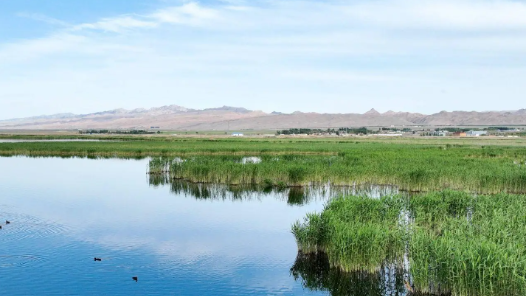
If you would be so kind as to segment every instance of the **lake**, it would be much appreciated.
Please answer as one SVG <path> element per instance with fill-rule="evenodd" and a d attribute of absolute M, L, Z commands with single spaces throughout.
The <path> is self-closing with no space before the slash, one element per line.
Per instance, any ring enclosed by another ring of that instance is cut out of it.
<path fill-rule="evenodd" d="M 4 295 L 329 295 L 405 295 L 402 278 L 394 271 L 384 270 L 376 275 L 344 274 L 330 268 L 326 259 L 321 256 L 306 256 L 298 253 L 295 239 L 290 230 L 292 224 L 310 212 L 322 210 L 325 203 L 331 196 L 338 195 L 340 189 L 325 188 L 308 190 L 261 191 L 217 185 L 194 184 L 155 178 L 146 175 L 148 160 L 0 157 L 0 279 L 0 292 Z M 371 195 L 380 195 L 392 189 L 368 188 L 365 192 Z M 93 261 L 96 256 L 103 261 Z M 12 222 L 6 226 L 5 220 Z"/>

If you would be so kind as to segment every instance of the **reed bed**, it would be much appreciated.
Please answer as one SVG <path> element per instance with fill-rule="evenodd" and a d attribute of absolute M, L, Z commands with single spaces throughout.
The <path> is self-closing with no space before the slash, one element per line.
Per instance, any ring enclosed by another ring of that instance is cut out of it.
<path fill-rule="evenodd" d="M 351 186 L 366 184 L 378 184 L 398 186 L 401 190 L 412 191 L 432 191 L 446 188 L 484 193 L 508 192 L 513 193 L 526 193 L 526 149 L 508 148 L 482 148 L 478 149 L 468 148 L 417 148 L 383 145 L 379 148 L 372 145 L 347 151 L 341 151 L 336 155 L 307 155 L 297 154 L 275 155 L 259 155 L 261 162 L 257 163 L 243 162 L 243 156 L 231 155 L 195 155 L 191 156 L 180 155 L 176 158 L 166 156 L 152 159 L 149 170 L 153 174 L 169 171 L 171 177 L 197 182 L 236 184 L 265 184 L 283 187 L 325 183 L 329 182 L 334 185 Z"/>
<path fill-rule="evenodd" d="M 301 252 L 310 253 L 322 251 L 326 253 L 331 264 L 345 271 L 358 271 L 378 272 L 382 267 L 402 262 L 407 257 L 412 287 L 417 291 L 436 295 L 449 293 L 459 296 L 503 296 L 526 295 L 526 210 L 526 196 L 505 194 L 475 196 L 469 193 L 453 191 L 441 191 L 413 197 L 393 196 L 374 200 L 353 196 L 344 197 L 331 201 L 320 214 L 308 214 L 303 222 L 298 222 L 291 227 Z"/>
<path fill-rule="evenodd" d="M 411 270 L 416 288 L 424 291 L 451 290 L 456 295 L 526 295 L 526 214 L 526 196 L 501 194 L 486 196 L 473 196 L 465 193 L 451 192 L 429 194 L 424 198 L 415 198 L 412 202 L 412 210 L 415 216 L 415 223 L 410 242 Z"/>
<path fill-rule="evenodd" d="M 437 139 L 413 138 L 387 139 L 363 137 L 359 138 L 321 138 L 303 139 L 281 138 L 272 139 L 258 138 L 235 139 L 231 138 L 193 138 L 128 136 L 110 137 L 86 136 L 47 136 L 42 139 L 52 139 L 57 137 L 61 139 L 98 139 L 103 141 L 97 142 L 34 142 L 0 143 L 0 155 L 80 156 L 110 156 L 114 157 L 129 156 L 167 156 L 200 155 L 272 155 L 293 154 L 316 155 L 338 155 L 342 153 L 352 154 L 364 151 L 384 151 L 388 153 L 397 153 L 401 150 L 407 150 L 419 153 L 429 150 L 441 151 L 445 156 L 462 157 L 472 154 L 476 157 L 495 157 L 510 156 L 516 154 L 524 155 L 523 147 L 526 143 L 526 139 Z M 32 140 L 43 138 L 41 136 L 19 136 L 19 140 L 27 139 Z M 15 136 L 3 136 L 10 139 Z"/>
<path fill-rule="evenodd" d="M 398 225 L 399 215 L 402 209 L 398 198 L 390 197 L 384 197 L 380 199 L 372 199 L 367 197 L 353 196 L 338 198 L 331 201 L 320 214 L 314 213 L 308 214 L 303 222 L 296 222 L 292 227 L 292 231 L 296 238 L 300 251 L 307 253 L 318 252 L 327 252 L 331 264 L 340 268 L 345 271 L 362 271 L 377 272 L 386 262 L 398 265 L 402 264 L 400 259 L 404 252 L 404 233 Z"/>

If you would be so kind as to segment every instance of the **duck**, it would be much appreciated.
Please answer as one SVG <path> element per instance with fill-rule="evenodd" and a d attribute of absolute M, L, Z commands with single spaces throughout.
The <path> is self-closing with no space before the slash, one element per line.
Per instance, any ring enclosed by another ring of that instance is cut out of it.
<path fill-rule="evenodd" d="M 133 276 L 132 279 L 133 280 L 136 282 L 138 281 L 138 277 L 137 276 Z"/>
<path fill-rule="evenodd" d="M 97 257 L 94 257 L 94 261 L 102 261 L 102 259 Z"/>
<path fill-rule="evenodd" d="M 5 224 L 7 225 L 11 223 L 9 220 L 6 220 Z"/>

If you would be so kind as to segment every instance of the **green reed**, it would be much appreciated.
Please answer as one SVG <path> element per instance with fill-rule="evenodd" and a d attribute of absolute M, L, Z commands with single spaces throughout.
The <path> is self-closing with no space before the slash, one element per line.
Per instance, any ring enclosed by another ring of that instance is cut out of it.
<path fill-rule="evenodd" d="M 500 194 L 488 196 L 472 196 L 466 193 L 446 192 L 430 194 L 423 198 L 414 198 L 413 208 L 415 223 L 410 243 L 411 269 L 416 287 L 423 291 L 450 290 L 456 295 L 526 295 L 526 214 L 526 197 L 521 195 L 512 195 Z M 431 199 L 434 206 L 422 205 Z"/>
<path fill-rule="evenodd" d="M 186 179 L 193 182 L 226 183 L 231 184 L 268 184 L 274 186 L 303 186 L 311 184 L 330 182 L 335 185 L 349 185 L 372 184 L 394 185 L 403 190 L 412 191 L 431 191 L 446 188 L 486 193 L 508 192 L 513 193 L 526 193 L 526 149 L 510 148 L 478 148 L 462 148 L 440 149 L 428 147 L 377 145 L 372 144 L 346 151 L 341 151 L 336 155 L 308 155 L 296 154 L 274 155 L 259 155 L 261 163 L 243 162 L 243 156 L 231 155 L 179 155 L 176 162 L 172 156 L 168 156 L 152 159 L 149 172 L 156 173 L 165 171 L 168 165 L 171 177 Z"/>
<path fill-rule="evenodd" d="M 322 251 L 326 253 L 331 264 L 347 271 L 377 271 L 387 264 L 401 264 L 404 252 L 408 256 L 413 288 L 417 291 L 434 294 L 447 293 L 460 296 L 476 295 L 509 296 L 526 294 L 526 206 L 526 196 L 503 194 L 475 196 L 464 192 L 442 191 L 412 197 L 394 196 L 374 199 L 352 196 L 344 197 L 331 201 L 320 214 L 308 214 L 303 222 L 298 222 L 292 226 L 300 251 L 309 253 Z"/>
<path fill-rule="evenodd" d="M 337 266 L 346 271 L 377 271 L 386 260 L 399 264 L 398 260 L 403 253 L 404 249 L 403 239 L 404 233 L 397 223 L 402 205 L 396 198 L 388 197 L 380 199 L 373 199 L 365 197 L 349 196 L 349 197 L 333 199 L 325 208 L 321 214 L 309 213 L 303 222 L 297 222 L 292 226 L 292 231 L 296 238 L 300 250 L 304 252 L 326 252 L 332 264 Z"/>
<path fill-rule="evenodd" d="M 365 137 L 347 138 L 311 138 L 307 139 L 277 138 L 187 138 L 168 136 L 108 136 L 62 135 L 0 135 L 0 139 L 5 138 L 27 139 L 31 140 L 46 139 L 67 139 L 102 140 L 98 142 L 42 142 L 0 143 L 0 155 L 81 156 L 110 156 L 114 157 L 145 156 L 217 155 L 281 155 L 285 154 L 324 155 L 339 155 L 343 154 L 359 156 L 365 151 L 385 151 L 388 155 L 394 153 L 400 157 L 404 157 L 404 151 L 427 154 L 426 150 L 433 150 L 437 153 L 453 157 L 472 157 L 493 158 L 510 157 L 516 154 L 524 159 L 524 147 L 526 139 L 444 139 L 408 138 L 386 139 Z"/>

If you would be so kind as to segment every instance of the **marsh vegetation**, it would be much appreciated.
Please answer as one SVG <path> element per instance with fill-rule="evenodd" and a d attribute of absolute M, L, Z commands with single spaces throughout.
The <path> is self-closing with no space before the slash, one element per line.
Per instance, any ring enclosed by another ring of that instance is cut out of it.
<path fill-rule="evenodd" d="M 247 162 L 245 156 L 227 155 L 181 155 L 177 157 L 157 157 L 150 160 L 149 173 L 154 174 L 168 173 L 171 178 L 201 183 L 252 184 L 265 185 L 271 187 L 286 187 L 328 183 L 339 186 L 353 186 L 365 184 L 379 184 L 396 186 L 405 191 L 431 191 L 446 188 L 484 193 L 495 193 L 499 192 L 526 193 L 526 150 L 515 148 L 492 148 L 434 147 L 389 146 L 390 145 L 358 145 L 353 150 L 341 151 L 334 155 L 306 155 L 302 154 L 260 155 L 257 162 Z"/>
<path fill-rule="evenodd" d="M 70 142 L 0 143 L 0 155 L 30 155 L 95 157 L 106 156 L 117 157 L 128 156 L 154 156 L 227 155 L 250 156 L 291 154 L 302 155 L 339 155 L 339 153 L 353 153 L 357 151 L 384 151 L 391 153 L 407 150 L 421 153 L 425 150 L 444 150 L 442 155 L 447 157 L 451 153 L 469 155 L 476 155 L 484 154 L 482 150 L 497 157 L 507 157 L 516 153 L 524 153 L 522 148 L 526 143 L 526 139 L 477 139 L 473 138 L 441 139 L 410 138 L 388 139 L 363 137 L 349 138 L 322 138 L 304 139 L 282 138 L 216 138 L 212 137 L 192 138 L 157 136 L 95 136 L 77 135 L 73 136 L 19 135 L 0 135 L 0 139 L 37 140 L 72 139 L 103 140 L 98 142 Z"/>
<path fill-rule="evenodd" d="M 526 195 L 526 152 L 521 141 L 467 140 L 354 140 L 230 139 L 144 138 L 117 137 L 118 142 L 72 142 L 0 143 L 0 156 L 24 155 L 32 157 L 53 156 L 65 157 L 149 159 L 147 180 L 151 186 L 168 185 L 173 194 L 193 196 L 197 199 L 252 200 L 273 194 L 293 206 L 309 204 L 315 196 L 330 200 L 322 212 L 307 214 L 305 219 L 294 224 L 292 230 L 298 245 L 298 258 L 290 273 L 310 289 L 329 291 L 334 295 L 404 295 L 410 290 L 431 295 L 449 294 L 461 296 L 503 296 L 526 295 Z M 313 267 L 309 262 L 323 262 L 323 269 Z"/>
<path fill-rule="evenodd" d="M 410 276 L 407 280 L 415 291 L 435 294 L 448 293 L 461 296 L 468 295 L 526 295 L 526 287 L 526 196 L 505 194 L 489 195 L 476 195 L 454 191 L 441 191 L 410 197 L 397 195 L 374 199 L 357 196 L 342 197 L 332 200 L 321 213 L 308 214 L 304 221 L 298 221 L 292 228 L 301 253 L 326 253 L 331 265 L 344 271 L 377 273 L 385 268 L 405 268 Z"/>

